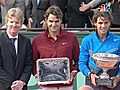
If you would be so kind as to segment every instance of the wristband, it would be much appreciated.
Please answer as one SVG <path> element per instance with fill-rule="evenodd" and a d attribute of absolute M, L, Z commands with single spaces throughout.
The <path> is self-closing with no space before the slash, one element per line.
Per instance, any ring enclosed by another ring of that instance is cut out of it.
<path fill-rule="evenodd" d="M 77 70 L 73 70 L 72 73 L 75 77 L 77 73 Z"/>

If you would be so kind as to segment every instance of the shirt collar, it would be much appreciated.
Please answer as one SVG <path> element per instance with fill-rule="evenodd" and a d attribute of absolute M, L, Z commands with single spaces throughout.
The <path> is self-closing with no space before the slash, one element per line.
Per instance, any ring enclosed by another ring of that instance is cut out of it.
<path fill-rule="evenodd" d="M 56 37 L 60 37 L 61 33 L 61 30 L 56 36 Z M 48 32 L 47 33 L 47 37 L 50 38 L 51 37 L 52 38 Z"/>
<path fill-rule="evenodd" d="M 54 42 L 55 41 L 50 35 L 48 32 L 48 29 L 47 31 L 47 36 L 49 40 L 50 38 L 50 41 Z M 61 32 L 62 30 L 60 28 L 60 32 L 56 35 L 57 39 L 61 36 Z"/>
<path fill-rule="evenodd" d="M 108 39 L 110 32 L 110 31 L 108 30 L 106 39 L 107 37 Z M 99 39 L 98 33 L 96 30 L 95 33 Z"/>
<path fill-rule="evenodd" d="M 14 37 L 8 33 L 8 32 L 7 30 L 7 34 L 9 38 L 14 38 L 18 39 L 18 34 Z"/>

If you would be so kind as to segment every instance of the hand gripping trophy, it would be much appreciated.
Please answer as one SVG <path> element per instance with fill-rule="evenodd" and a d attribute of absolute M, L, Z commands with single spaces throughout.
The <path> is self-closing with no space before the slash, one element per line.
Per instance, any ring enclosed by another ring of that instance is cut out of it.
<path fill-rule="evenodd" d="M 107 73 L 108 70 L 110 69 L 114 69 L 116 64 L 119 63 L 120 59 L 120 57 L 119 56 L 115 54 L 101 53 L 97 53 L 93 54 L 91 50 L 90 53 L 90 54 L 92 58 L 93 58 L 96 65 L 97 66 L 103 70 L 103 71 L 102 75 L 101 73 L 98 79 L 96 79 L 96 84 L 99 85 L 109 86 L 113 86 L 114 84 L 112 80 L 111 78 L 110 80 L 110 77 Z"/>

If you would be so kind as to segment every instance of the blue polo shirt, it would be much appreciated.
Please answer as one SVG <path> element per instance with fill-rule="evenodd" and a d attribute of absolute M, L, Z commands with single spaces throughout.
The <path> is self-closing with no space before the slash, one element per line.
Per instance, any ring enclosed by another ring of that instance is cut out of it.
<path fill-rule="evenodd" d="M 96 70 L 101 70 L 100 68 L 96 66 L 93 59 L 90 55 L 90 51 L 89 53 L 90 49 L 93 53 L 106 53 L 115 54 L 120 56 L 120 36 L 114 34 L 108 31 L 108 35 L 106 39 L 102 42 L 98 37 L 97 32 L 95 32 L 89 35 L 84 38 L 83 39 L 81 43 L 80 53 L 79 58 L 78 67 L 79 65 L 79 69 L 86 77 L 88 74 L 89 71 L 90 73 L 90 69 L 88 67 L 88 63 L 89 65 L 90 66 Z M 120 75 L 120 70 L 119 68 L 118 75 Z"/>

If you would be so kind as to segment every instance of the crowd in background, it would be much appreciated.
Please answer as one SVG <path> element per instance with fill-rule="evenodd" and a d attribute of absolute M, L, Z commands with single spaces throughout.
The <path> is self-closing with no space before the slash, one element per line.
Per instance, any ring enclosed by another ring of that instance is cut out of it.
<path fill-rule="evenodd" d="M 92 18 L 93 14 L 97 11 L 101 4 L 105 4 L 106 2 L 110 6 L 113 17 L 113 18 L 112 22 L 111 27 L 120 27 L 120 20 L 119 22 L 120 16 L 120 10 L 119 0 L 1 0 L 1 15 L 0 19 L 1 25 L 2 27 L 5 23 L 5 18 L 4 18 L 6 13 L 10 8 L 15 7 L 20 7 L 23 11 L 25 16 L 25 20 L 24 24 L 28 27 L 36 28 L 40 28 L 44 26 L 44 14 L 48 7 L 50 7 L 52 5 L 56 5 L 60 7 L 64 15 L 63 20 L 63 25 L 64 27 L 73 28 L 85 28 L 83 27 L 91 28 L 92 26 Z M 4 2 L 6 3 L 3 3 Z"/>

